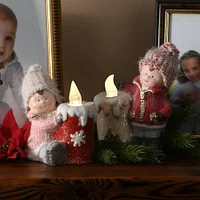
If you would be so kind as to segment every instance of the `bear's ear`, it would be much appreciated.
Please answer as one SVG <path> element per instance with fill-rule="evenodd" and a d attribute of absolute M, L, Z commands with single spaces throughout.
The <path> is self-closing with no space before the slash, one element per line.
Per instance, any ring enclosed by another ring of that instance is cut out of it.
<path fill-rule="evenodd" d="M 2 127 L 3 127 L 9 131 L 11 134 L 13 130 L 17 130 L 18 128 L 18 126 L 13 113 L 12 109 L 10 109 L 5 116 L 2 122 Z"/>

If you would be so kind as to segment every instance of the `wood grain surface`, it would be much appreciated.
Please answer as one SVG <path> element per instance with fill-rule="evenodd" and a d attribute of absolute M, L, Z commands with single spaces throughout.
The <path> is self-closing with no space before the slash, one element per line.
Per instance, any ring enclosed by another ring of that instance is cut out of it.
<path fill-rule="evenodd" d="M 169 157 L 161 164 L 127 164 L 107 165 L 100 163 L 95 163 L 80 165 L 49 166 L 42 163 L 34 162 L 26 160 L 18 160 L 0 161 L 0 199 L 26 200 L 24 199 L 33 200 L 45 199 L 74 200 L 84 199 L 91 200 L 135 200 L 133 199 L 155 200 L 160 199 L 165 200 L 169 199 L 174 200 L 178 199 L 181 200 L 192 199 L 190 200 L 200 199 L 200 159 Z"/>

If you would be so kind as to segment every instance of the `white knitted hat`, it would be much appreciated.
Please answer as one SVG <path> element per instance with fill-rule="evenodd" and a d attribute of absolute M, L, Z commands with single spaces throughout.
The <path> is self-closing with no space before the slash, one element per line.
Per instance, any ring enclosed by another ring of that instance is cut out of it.
<path fill-rule="evenodd" d="M 176 76 L 176 73 L 178 69 L 178 61 L 179 51 L 174 44 L 173 44 L 169 42 L 164 44 L 159 47 L 148 50 L 144 58 L 139 61 L 139 71 L 141 72 L 142 67 L 146 65 L 147 65 L 152 68 L 156 69 L 160 72 L 163 77 L 164 86 L 168 88 L 170 87 Z"/>
<path fill-rule="evenodd" d="M 31 97 L 38 91 L 46 89 L 48 90 L 54 94 L 58 103 L 61 103 L 61 98 L 60 93 L 56 86 L 56 85 L 52 79 L 46 74 L 38 64 L 34 64 L 29 67 L 26 74 L 25 75 L 22 84 L 21 92 L 22 96 L 23 104 L 24 108 L 27 109 L 28 105 L 29 98 Z"/>

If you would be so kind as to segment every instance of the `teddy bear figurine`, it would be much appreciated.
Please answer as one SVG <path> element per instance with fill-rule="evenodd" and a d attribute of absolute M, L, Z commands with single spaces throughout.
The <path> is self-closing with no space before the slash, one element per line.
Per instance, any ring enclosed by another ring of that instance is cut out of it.
<path fill-rule="evenodd" d="M 38 64 L 36 64 L 29 67 L 24 77 L 22 84 L 21 93 L 24 107 L 26 111 L 26 115 L 29 120 L 29 126 L 26 125 L 26 129 L 25 134 L 27 139 L 24 151 L 27 152 L 27 158 L 34 161 L 38 161 L 50 165 L 61 165 L 66 164 L 66 145 L 64 142 L 56 140 L 56 133 L 60 125 L 56 121 L 56 113 L 57 107 L 61 102 L 61 97 L 57 88 L 55 84 L 51 78 L 46 74 Z"/>
<path fill-rule="evenodd" d="M 139 62 L 139 70 L 140 74 L 133 79 L 132 85 L 124 84 L 123 90 L 131 94 L 132 98 L 132 102 L 131 106 L 129 110 L 129 114 L 132 127 L 132 135 L 131 140 L 136 143 L 148 146 L 152 146 L 162 150 L 162 145 L 160 139 L 161 133 L 166 125 L 167 121 L 170 116 L 172 110 L 170 102 L 166 94 L 167 94 L 168 90 L 175 78 L 178 67 L 178 61 L 179 51 L 174 44 L 168 42 L 158 47 L 153 48 L 147 51 L 145 55 Z"/>

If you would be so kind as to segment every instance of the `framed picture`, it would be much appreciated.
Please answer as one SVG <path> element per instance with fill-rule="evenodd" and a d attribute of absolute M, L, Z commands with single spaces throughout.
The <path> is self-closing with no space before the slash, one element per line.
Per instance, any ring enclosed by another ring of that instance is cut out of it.
<path fill-rule="evenodd" d="M 168 41 L 174 43 L 180 51 L 180 55 L 189 50 L 195 50 L 200 52 L 200 25 L 199 27 L 200 21 L 200 0 L 156 0 L 155 25 L 155 46 L 159 46 Z"/>
<path fill-rule="evenodd" d="M 58 88 L 63 96 L 63 77 L 62 54 L 62 41 L 61 18 L 61 5 L 60 0 L 0 0 L 0 3 L 10 8 L 13 12 L 17 19 L 17 31 L 15 36 L 14 49 L 15 54 L 17 57 L 23 68 L 25 74 L 28 67 L 34 64 L 38 64 L 43 67 L 43 68 L 56 83 Z M 13 110 L 17 120 L 21 119 L 20 115 L 15 114 L 17 113 L 16 109 L 19 107 L 11 94 L 11 91 L 8 89 L 2 91 L 0 97 L 0 105 L 2 101 L 10 106 Z M 4 118 L 1 111 L 0 113 L 0 119 Z M 0 76 L 2 73 L 2 68 L 0 65 Z M 6 31 L 2 28 L 1 30 Z M 1 119 L 0 122 L 1 125 Z"/>
<path fill-rule="evenodd" d="M 59 89 L 63 92 L 63 82 L 62 75 L 63 77 L 62 66 L 62 56 L 61 19 L 60 0 L 0 0 L 0 2 L 6 5 L 12 9 L 16 16 L 18 21 L 18 25 L 14 49 L 16 53 L 18 58 L 22 65 L 25 72 L 30 65 L 37 63 L 43 67 L 46 72 L 55 80 L 57 84 Z"/>

